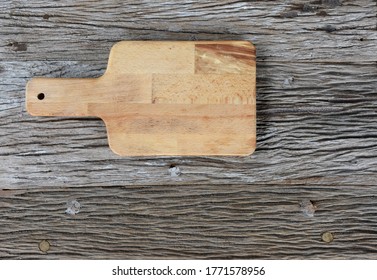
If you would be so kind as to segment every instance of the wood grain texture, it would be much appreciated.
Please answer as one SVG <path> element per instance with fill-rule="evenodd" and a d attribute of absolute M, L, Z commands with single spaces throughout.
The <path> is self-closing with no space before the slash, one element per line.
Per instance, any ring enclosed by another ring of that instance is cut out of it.
<path fill-rule="evenodd" d="M 377 178 L 376 147 L 377 90 L 375 1 L 208 1 L 204 2 L 146 1 L 79 1 L 52 2 L 40 1 L 0 1 L 0 132 L 0 182 L 2 190 L 0 197 L 0 258 L 39 258 L 44 259 L 77 258 L 214 258 L 377 259 L 376 185 Z M 114 42 L 125 40 L 249 40 L 256 44 L 257 51 L 257 151 L 249 158 L 202 157 L 146 157 L 138 159 L 124 159 L 112 154 L 108 147 L 103 122 L 95 118 L 33 118 L 24 111 L 24 84 L 33 76 L 96 78 L 104 73 L 110 48 Z M 66 203 L 76 198 L 83 207 L 76 216 L 65 215 Z M 44 239 L 51 241 L 51 248 L 46 255 L 39 252 L 38 245 Z M 328 231 L 335 235 L 331 243 L 321 242 L 321 234 Z"/>
<path fill-rule="evenodd" d="M 205 182 L 216 184 L 232 183 L 237 184 L 253 183 L 264 184 L 276 183 L 285 184 L 362 184 L 374 186 L 377 179 L 377 167 L 375 161 L 376 136 L 374 132 L 376 113 L 376 64 L 358 62 L 345 64 L 319 63 L 291 63 L 261 62 L 257 75 L 258 86 L 257 103 L 257 150 L 250 158 L 210 158 L 204 157 L 184 158 L 174 157 L 131 159 L 123 159 L 113 154 L 108 147 L 105 128 L 102 121 L 91 118 L 86 120 L 70 118 L 32 118 L 25 112 L 23 96 L 26 77 L 32 77 L 34 67 L 46 72 L 62 73 L 66 76 L 73 76 L 78 66 L 76 62 L 33 63 L 3 62 L 3 75 L 7 81 L 2 92 L 7 98 L 2 100 L 2 132 L 1 145 L 2 169 L 1 184 L 10 188 L 27 188 L 59 186 L 68 184 L 75 186 L 95 186 L 100 183 L 106 186 L 118 185 L 179 184 L 199 184 Z M 181 165 L 183 174 L 178 180 L 172 180 L 165 170 L 172 164 Z M 100 72 L 95 65 L 84 65 L 83 69 L 95 76 Z M 14 69 L 19 69 L 19 75 L 14 75 Z M 86 164 L 90 164 L 90 168 L 82 168 Z"/>
<path fill-rule="evenodd" d="M 280 187 L 279 185 L 181 185 L 178 189 L 171 186 L 145 186 L 78 188 L 49 188 L 29 190 L 9 190 L 1 192 L 0 205 L 2 228 L 0 232 L 0 259 L 27 259 L 31 258 L 52 259 L 178 259 L 184 258 L 203 259 L 255 258 L 266 259 L 358 259 L 375 258 L 377 251 L 375 244 L 377 227 L 377 212 L 375 204 L 377 193 L 376 188 L 366 188 L 362 186 L 306 186 L 300 185 Z M 80 205 L 80 211 L 75 215 L 64 214 L 70 201 L 77 201 Z M 50 250 L 46 254 L 39 250 L 38 245 L 44 239 L 50 243 Z M 330 243 L 322 242 L 321 237 L 323 232 L 331 232 L 335 239 Z M 313 217 L 309 217 L 303 205 L 307 201 L 315 206 Z"/>
<path fill-rule="evenodd" d="M 189 156 L 198 155 L 203 156 L 216 155 L 248 156 L 255 150 L 256 134 L 256 84 L 255 47 L 248 41 L 122 41 L 113 46 L 110 53 L 108 66 L 104 75 L 96 79 L 70 78 L 34 78 L 26 85 L 26 109 L 32 116 L 91 116 L 100 117 L 106 124 L 109 145 L 112 151 L 121 156 L 155 156 L 162 155 Z M 233 110 L 244 112 L 234 118 Z M 230 119 L 232 124 L 224 125 L 223 119 Z M 130 105 L 138 106 L 136 110 L 127 110 Z M 222 111 L 221 115 L 212 113 Z"/>

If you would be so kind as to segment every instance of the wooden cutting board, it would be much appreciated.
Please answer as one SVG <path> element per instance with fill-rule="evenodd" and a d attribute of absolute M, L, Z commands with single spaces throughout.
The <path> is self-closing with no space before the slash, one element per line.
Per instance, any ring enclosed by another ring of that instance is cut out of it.
<path fill-rule="evenodd" d="M 244 41 L 195 41 L 191 42 L 167 41 L 123 41 L 114 45 L 111 50 L 107 69 L 104 75 L 98 78 L 35 78 L 28 82 L 26 90 L 26 109 L 33 116 L 94 116 L 99 117 L 106 123 L 109 145 L 114 152 L 123 156 L 170 155 L 249 155 L 256 149 L 256 83 L 255 48 L 251 43 Z"/>

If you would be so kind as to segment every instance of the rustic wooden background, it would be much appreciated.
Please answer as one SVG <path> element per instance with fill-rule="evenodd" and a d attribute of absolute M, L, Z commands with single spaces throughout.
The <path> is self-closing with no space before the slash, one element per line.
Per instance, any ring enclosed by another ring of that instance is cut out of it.
<path fill-rule="evenodd" d="M 312 1 L 240 1 L 236 0 L 186 1 L 161 0 L 157 1 L 94 1 L 0 0 L 0 259 L 88 259 L 227 258 L 302 259 L 377 259 L 377 50 L 376 1 L 369 0 L 349 1 L 332 0 Z M 110 46 L 121 40 L 229 40 L 251 40 L 257 47 L 257 151 L 250 157 L 168 157 L 122 158 L 112 153 L 108 147 L 104 124 L 98 119 L 30 117 L 25 111 L 24 94 L 26 82 L 34 76 L 65 77 L 98 77 L 105 71 Z"/>

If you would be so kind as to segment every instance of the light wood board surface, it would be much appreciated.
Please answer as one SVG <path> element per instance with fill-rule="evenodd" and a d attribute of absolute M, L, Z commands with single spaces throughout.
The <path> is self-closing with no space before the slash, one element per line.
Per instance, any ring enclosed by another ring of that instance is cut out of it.
<path fill-rule="evenodd" d="M 249 155 L 255 150 L 256 134 L 256 84 L 255 47 L 248 41 L 122 41 L 112 47 L 106 72 L 101 77 L 94 79 L 35 78 L 28 82 L 26 90 L 26 107 L 29 113 L 35 116 L 91 116 L 100 117 L 106 123 L 109 145 L 114 152 L 123 156 L 174 155 Z"/>
<path fill-rule="evenodd" d="M 349 1 L 175 1 L 169 0 L 147 1 L 11 1 L 0 1 L 0 249 L 0 259 L 72 259 L 195 258 L 330 259 L 377 259 L 377 162 L 377 132 L 376 2 L 371 0 Z M 97 78 L 105 73 L 110 49 L 115 43 L 124 40 L 244 40 L 253 42 L 257 50 L 257 149 L 250 157 L 119 157 L 109 149 L 105 126 L 99 117 L 32 117 L 25 110 L 25 83 L 35 76 L 58 78 Z M 74 199 L 82 206 L 76 215 L 65 214 Z M 320 238 L 324 232 L 332 232 L 334 239 L 329 244 Z M 43 253 L 38 247 L 46 239 L 50 244 L 50 249 Z"/>

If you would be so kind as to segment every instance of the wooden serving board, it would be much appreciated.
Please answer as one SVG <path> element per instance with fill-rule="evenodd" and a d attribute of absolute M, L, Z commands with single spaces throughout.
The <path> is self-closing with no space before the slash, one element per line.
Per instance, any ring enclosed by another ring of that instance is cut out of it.
<path fill-rule="evenodd" d="M 26 106 L 29 113 L 35 116 L 98 116 L 106 123 L 109 144 L 112 150 L 119 155 L 137 156 L 156 155 L 248 155 L 254 151 L 256 144 L 256 83 L 255 48 L 251 43 L 244 41 L 198 41 L 188 42 L 125 41 L 115 44 L 111 50 L 107 69 L 104 75 L 98 78 L 83 79 L 75 78 L 35 78 L 28 82 L 26 90 Z"/>

